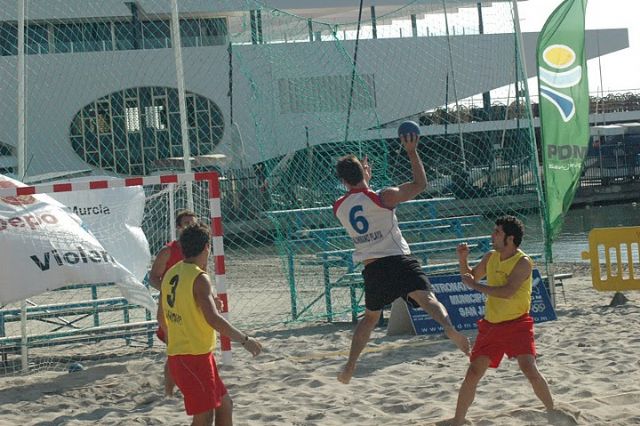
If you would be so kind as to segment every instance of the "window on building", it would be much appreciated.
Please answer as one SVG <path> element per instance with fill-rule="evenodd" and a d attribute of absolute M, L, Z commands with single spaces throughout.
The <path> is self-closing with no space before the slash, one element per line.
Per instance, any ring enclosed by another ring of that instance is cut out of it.
<path fill-rule="evenodd" d="M 17 26 L 13 24 L 2 23 L 0 26 L 0 54 L 3 56 L 17 55 Z"/>
<path fill-rule="evenodd" d="M 140 118 L 139 109 L 137 105 L 137 101 L 127 100 L 125 109 L 126 125 L 126 129 L 128 133 L 135 132 L 140 132 Z"/>
<path fill-rule="evenodd" d="M 104 51 L 113 50 L 111 28 L 111 23 L 98 22 L 100 23 L 89 23 L 83 24 L 83 31 L 84 51 Z"/>
<path fill-rule="evenodd" d="M 124 22 L 116 22 L 112 25 L 114 25 L 115 44 L 116 43 L 115 50 L 131 50 L 135 49 L 136 43 L 136 35 L 134 31 L 133 23 L 129 21 Z"/>
<path fill-rule="evenodd" d="M 200 19 L 180 19 L 180 28 L 181 40 L 182 46 L 187 47 L 194 47 L 202 45 L 200 30 Z"/>
<path fill-rule="evenodd" d="M 82 51 L 84 50 L 83 41 L 82 25 L 77 23 L 72 23 L 70 24 L 58 24 L 54 26 L 54 51 L 57 53 L 68 53 Z"/>
<path fill-rule="evenodd" d="M 166 121 L 161 120 L 163 116 L 165 116 L 164 106 L 155 106 L 151 106 L 145 107 L 145 123 L 146 127 L 155 129 L 160 130 L 166 130 Z"/>
<path fill-rule="evenodd" d="M 97 103 L 97 129 L 100 134 L 110 134 L 112 131 L 111 113 L 110 108 L 110 102 L 102 100 Z"/>
<path fill-rule="evenodd" d="M 0 156 L 10 156 L 14 155 L 14 148 L 9 145 L 0 142 Z"/>
<path fill-rule="evenodd" d="M 228 34 L 226 18 L 213 18 L 209 19 L 202 19 L 201 23 L 202 45 L 206 46 L 223 45 L 227 43 L 227 34 Z"/>
<path fill-rule="evenodd" d="M 153 21 L 147 21 L 142 23 L 142 32 L 143 44 L 142 48 L 145 49 L 170 48 L 171 46 L 170 21 L 166 20 L 155 20 Z"/>
<path fill-rule="evenodd" d="M 148 174 L 155 170 L 159 160 L 183 155 L 178 103 L 169 101 L 178 97 L 177 89 L 162 87 L 140 87 L 127 89 L 112 93 L 89 104 L 80 110 L 70 123 L 70 140 L 73 150 L 88 164 L 107 170 L 126 175 Z M 224 131 L 224 121 L 221 110 L 214 102 L 197 94 L 187 93 L 187 110 L 190 148 L 193 155 L 205 155 L 213 153 L 222 138 Z"/>
<path fill-rule="evenodd" d="M 7 174 L 16 173 L 17 169 L 17 159 L 15 153 L 15 149 L 11 146 L 4 143 L 0 141 L 0 157 L 4 157 L 0 163 L 0 174 Z M 13 157 L 11 158 L 5 158 L 7 157 Z"/>
<path fill-rule="evenodd" d="M 44 54 L 49 53 L 48 28 L 47 24 L 31 24 L 26 27 L 25 36 L 25 54 Z"/>
<path fill-rule="evenodd" d="M 171 48 L 171 20 L 166 18 L 161 20 L 144 21 L 136 25 L 131 20 L 112 22 L 81 22 L 48 24 L 31 23 L 27 26 L 25 37 L 25 53 L 30 54 L 67 53 L 122 50 Z M 226 45 L 228 31 L 226 18 L 210 18 L 206 19 L 191 18 L 180 20 L 180 27 L 182 46 L 188 47 Z M 0 23 L 0 56 L 17 55 L 17 28 L 15 24 Z"/>

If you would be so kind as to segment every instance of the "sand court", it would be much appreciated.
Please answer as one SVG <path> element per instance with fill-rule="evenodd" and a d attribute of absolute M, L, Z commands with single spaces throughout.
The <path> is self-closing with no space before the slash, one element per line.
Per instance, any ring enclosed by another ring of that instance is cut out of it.
<path fill-rule="evenodd" d="M 234 365 L 221 367 L 221 375 L 235 403 L 234 414 L 237 425 L 439 425 L 453 414 L 459 387 L 467 367 L 467 358 L 441 337 L 387 336 L 385 328 L 376 328 L 351 383 L 343 386 L 335 379 L 348 351 L 353 325 L 348 323 L 314 325 L 260 330 L 254 334 L 263 341 L 265 350 L 256 360 L 239 350 L 234 350 Z M 490 370 L 480 383 L 476 399 L 467 417 L 471 425 L 623 425 L 640 423 L 640 337 L 635 326 L 640 318 L 640 294 L 628 292 L 629 303 L 616 307 L 608 307 L 612 294 L 593 291 L 586 267 L 572 268 L 574 277 L 565 281 L 568 302 L 561 301 L 557 306 L 558 320 L 537 325 L 538 366 L 548 380 L 557 405 L 555 413 L 546 412 L 519 371 L 515 361 L 505 359 L 497 371 Z M 47 425 L 128 425 L 132 424 L 175 425 L 189 423 L 180 398 L 164 398 L 162 394 L 162 351 L 160 347 L 140 348 L 138 352 L 127 350 L 114 351 L 110 358 L 77 355 L 85 370 L 76 373 L 48 372 L 0 378 L 0 424 Z M 85 346 L 84 352 L 94 350 L 94 346 Z M 467 332 L 472 339 L 476 332 Z"/>

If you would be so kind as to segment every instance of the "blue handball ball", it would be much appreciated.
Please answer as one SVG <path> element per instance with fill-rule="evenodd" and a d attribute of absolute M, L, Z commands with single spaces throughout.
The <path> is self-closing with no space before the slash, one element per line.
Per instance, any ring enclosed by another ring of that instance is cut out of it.
<path fill-rule="evenodd" d="M 417 134 L 415 135 L 420 135 L 420 130 L 419 126 L 416 122 L 412 121 L 404 121 L 399 125 L 398 130 L 398 138 L 402 135 L 407 135 L 413 133 Z"/>

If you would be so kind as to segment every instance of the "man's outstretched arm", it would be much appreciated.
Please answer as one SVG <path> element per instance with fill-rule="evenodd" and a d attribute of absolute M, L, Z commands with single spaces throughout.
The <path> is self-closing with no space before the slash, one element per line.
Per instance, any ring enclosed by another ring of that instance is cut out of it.
<path fill-rule="evenodd" d="M 405 183 L 399 186 L 385 189 L 381 194 L 381 199 L 384 206 L 388 208 L 394 208 L 401 203 L 413 199 L 427 188 L 427 182 L 425 170 L 422 162 L 418 154 L 417 147 L 419 140 L 419 136 L 415 134 L 401 135 L 401 140 L 409 158 L 411 165 L 413 177 L 413 181 Z"/>

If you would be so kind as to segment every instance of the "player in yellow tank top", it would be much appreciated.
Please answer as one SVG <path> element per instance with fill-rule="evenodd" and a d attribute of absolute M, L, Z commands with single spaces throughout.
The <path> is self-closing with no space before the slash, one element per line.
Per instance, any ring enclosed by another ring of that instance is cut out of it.
<path fill-rule="evenodd" d="M 166 296 L 162 298 L 163 308 L 165 315 L 168 332 L 171 338 L 167 344 L 167 355 L 198 355 L 212 352 L 215 348 L 216 338 L 215 330 L 206 320 L 202 314 L 193 295 L 194 284 L 198 276 L 205 273 L 198 265 L 181 261 L 168 270 L 162 282 L 162 294 Z"/>
<path fill-rule="evenodd" d="M 507 298 L 489 295 L 487 297 L 485 308 L 485 319 L 493 324 L 516 319 L 529 312 L 531 304 L 532 278 L 530 273 L 521 284 L 520 284 L 511 297 Z M 487 262 L 487 284 L 492 287 L 502 287 L 506 285 L 508 277 L 513 273 L 514 269 L 521 261 L 526 262 L 531 266 L 531 261 L 529 257 L 518 248 L 515 254 L 506 259 L 502 260 L 500 251 L 492 251 Z"/>
<path fill-rule="evenodd" d="M 149 273 L 149 284 L 157 290 L 161 290 L 161 284 L 165 273 L 180 260 L 182 260 L 182 253 L 177 242 L 173 247 L 168 243 L 157 253 Z M 182 230 L 189 226 L 193 225 L 198 222 L 196 215 L 192 210 L 182 210 L 176 211 L 175 222 L 176 232 L 179 237 Z M 162 303 L 158 303 L 158 309 L 156 315 L 158 326 L 156 334 L 161 341 L 167 343 L 167 336 L 166 325 L 164 321 L 164 314 L 162 310 Z M 166 396 L 172 396 L 175 387 L 175 383 L 171 377 L 167 364 L 165 362 L 164 371 L 164 387 Z M 159 301 L 163 297 L 159 294 Z"/>
<path fill-rule="evenodd" d="M 533 320 L 529 315 L 532 285 L 532 260 L 519 248 L 524 234 L 524 224 L 514 216 L 505 216 L 496 220 L 496 224 L 492 235 L 493 250 L 485 254 L 479 264 L 472 269 L 468 263 L 469 247 L 465 244 L 458 245 L 457 252 L 462 280 L 465 285 L 487 296 L 485 307 L 485 318 L 478 322 L 478 334 L 471 354 L 469 367 L 460 389 L 454 418 L 448 421 L 448 425 L 455 426 L 464 424 L 467 411 L 474 399 L 478 383 L 489 367 L 497 368 L 504 355 L 517 359 L 519 367 L 531 384 L 535 394 L 550 412 L 555 407 L 547 382 L 537 368 L 533 328 Z M 487 285 L 482 285 L 478 281 L 487 276 Z"/>
<path fill-rule="evenodd" d="M 213 352 L 216 340 L 216 330 L 234 341 L 241 343 L 244 348 L 255 356 L 261 352 L 261 344 L 232 325 L 218 312 L 214 298 L 211 281 L 206 271 L 210 247 L 210 232 L 204 224 L 196 224 L 183 230 L 179 241 L 185 258 L 166 272 L 161 283 L 162 309 L 170 337 L 167 344 L 168 362 L 171 376 L 182 393 L 187 414 L 193 416 L 192 426 L 213 425 L 214 418 L 218 426 L 232 426 L 232 402 L 218 373 Z"/>

